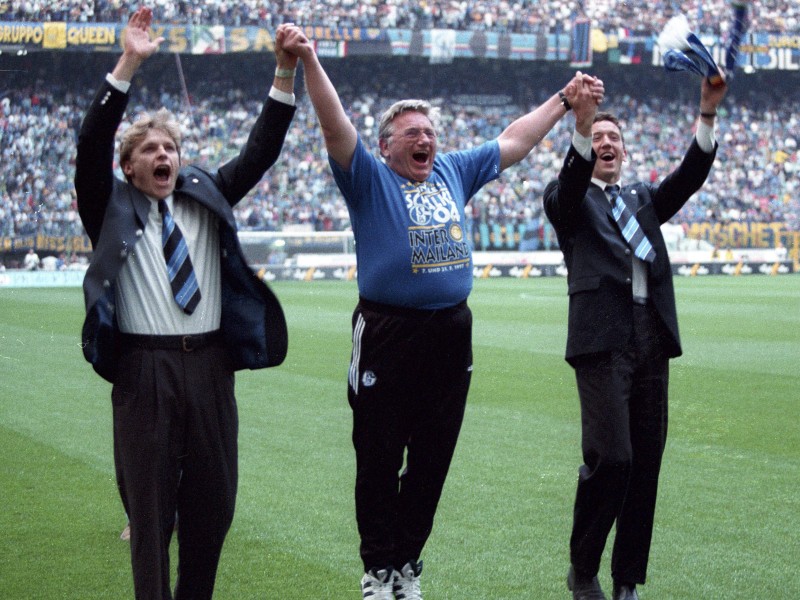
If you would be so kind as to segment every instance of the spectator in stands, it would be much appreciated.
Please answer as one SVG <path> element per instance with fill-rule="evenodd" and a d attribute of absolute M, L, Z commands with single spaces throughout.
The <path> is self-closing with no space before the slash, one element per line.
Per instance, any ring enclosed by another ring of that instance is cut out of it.
<path fill-rule="evenodd" d="M 40 266 L 40 259 L 34 248 L 30 248 L 24 259 L 24 269 L 30 271 L 35 271 L 39 270 Z"/>
<path fill-rule="evenodd" d="M 424 3 L 401 0 L 386 2 L 371 0 L 360 2 L 337 0 L 280 0 L 266 4 L 257 0 L 185 0 L 178 3 L 161 1 L 154 8 L 154 16 L 158 21 L 180 24 L 277 27 L 280 23 L 293 22 L 302 26 L 353 28 L 445 29 L 518 33 L 548 33 L 568 31 L 579 10 L 591 19 L 595 27 L 605 32 L 629 31 L 639 35 L 658 34 L 671 16 L 679 10 L 691 18 L 697 32 L 724 35 L 731 22 L 723 16 L 730 14 L 729 0 L 714 0 L 701 4 L 687 1 L 668 4 L 653 0 L 634 4 L 624 0 L 576 3 L 566 0 L 546 2 L 517 2 L 470 0 L 466 1 L 434 0 Z M 32 2 L 21 0 L 11 0 L 0 5 L 0 20 L 95 22 L 123 22 L 138 5 L 134 2 L 88 2 L 84 0 L 69 0 L 65 2 Z M 785 0 L 752 1 L 751 29 L 774 33 L 798 33 L 800 10 L 797 3 Z"/>
<path fill-rule="evenodd" d="M 472 286 L 471 250 L 465 239 L 465 205 L 480 188 L 526 157 L 566 113 L 563 91 L 552 95 L 544 104 L 512 122 L 494 139 L 464 151 L 438 153 L 439 122 L 437 113 L 426 100 L 399 100 L 378 119 L 378 142 L 382 161 L 368 151 L 308 39 L 298 29 L 288 34 L 284 47 L 303 61 L 307 91 L 318 118 L 334 178 L 347 203 L 356 243 L 359 298 L 353 317 L 353 349 L 349 375 L 348 399 L 353 412 L 353 439 L 356 455 L 356 512 L 364 571 L 360 589 L 367 600 L 420 599 L 421 552 L 428 538 L 461 427 L 472 370 L 472 316 L 466 301 Z M 603 96 L 603 82 L 577 74 L 568 85 L 586 87 L 597 100 Z"/>
<path fill-rule="evenodd" d="M 0 180 L 0 236 L 13 237 L 27 235 L 78 236 L 83 234 L 71 183 L 74 172 L 74 141 L 83 111 L 91 98 L 82 90 L 94 85 L 89 76 L 102 71 L 102 55 L 62 52 L 27 57 L 33 72 L 41 73 L 41 81 L 32 82 L 27 73 L 5 72 L 6 89 L 0 97 L 0 157 L 4 175 Z M 736 79 L 730 105 L 723 108 L 719 125 L 720 159 L 727 169 L 712 171 L 711 180 L 671 221 L 688 226 L 704 221 L 722 223 L 782 220 L 790 231 L 800 229 L 800 161 L 796 141 L 800 136 L 800 119 L 790 104 L 782 100 L 793 91 L 790 78 L 777 79 L 766 72 Z M 257 102 L 247 100 L 259 91 L 236 72 L 253 73 L 262 57 L 244 54 L 238 58 L 242 67 L 209 80 L 204 73 L 222 71 L 212 66 L 193 73 L 187 60 L 187 83 L 202 82 L 189 92 L 195 99 L 190 111 L 175 90 L 175 82 L 154 69 L 140 74 L 143 85 L 132 90 L 132 104 L 138 111 L 171 105 L 186 132 L 181 152 L 193 163 L 211 169 L 231 158 L 237 150 L 230 140 L 243 139 L 261 109 Z M 320 210 L 332 220 L 335 231 L 350 228 L 346 209 L 319 148 L 322 142 L 309 104 L 304 96 L 282 152 L 284 167 L 261 183 L 233 209 L 240 228 L 252 230 L 280 230 L 285 226 L 304 223 L 310 230 Z M 435 86 L 430 90 L 442 112 L 442 144 L 461 148 L 475 140 L 496 137 L 515 115 L 546 99 L 522 85 L 528 65 L 504 62 L 500 73 L 496 62 L 466 62 L 449 66 L 445 77 L 421 76 Z M 683 124 L 692 117 L 694 106 L 688 99 L 664 99 L 671 79 L 656 68 L 647 69 L 648 85 L 635 87 L 643 68 L 632 66 L 605 76 L 610 89 L 628 90 L 628 94 L 606 98 L 617 106 L 630 146 L 636 150 L 631 162 L 638 179 L 647 180 L 681 157 Z M 571 133 L 564 120 L 558 123 L 538 150 L 499 180 L 488 184 L 470 201 L 474 218 L 468 220 L 469 234 L 488 249 L 502 246 L 503 238 L 488 237 L 496 224 L 518 236 L 524 223 L 520 216 L 528 206 L 540 212 L 543 187 L 556 174 L 560 160 L 556 149 L 568 146 Z M 343 81 L 338 90 L 345 106 L 352 107 L 354 121 L 368 146 L 377 146 L 373 124 L 382 110 L 396 99 L 410 95 L 411 69 L 420 74 L 419 63 L 394 59 L 376 62 L 336 59 L 325 66 L 334 81 Z M 476 104 L 452 83 L 464 80 L 476 85 L 486 80 L 502 103 Z M 546 249 L 549 224 L 545 219 L 539 234 L 539 248 Z"/>
<path fill-rule="evenodd" d="M 279 365 L 286 353 L 286 326 L 278 300 L 247 266 L 237 239 L 232 207 L 250 190 L 277 159 L 294 113 L 293 82 L 297 58 L 283 51 L 282 42 L 290 26 L 278 28 L 275 44 L 277 68 L 268 98 L 240 154 L 213 172 L 182 164 L 180 126 L 166 109 L 143 115 L 122 134 L 119 161 L 126 180 L 113 176 L 114 138 L 127 104 L 129 84 L 143 62 L 155 53 L 164 38 L 150 38 L 151 9 L 141 7 L 130 17 L 122 55 L 88 108 L 78 139 L 75 185 L 81 218 L 95 250 L 84 283 L 87 315 L 82 332 L 84 355 L 102 377 L 113 383 L 114 456 L 120 495 L 131 525 L 131 558 L 136 598 L 171 599 L 169 547 L 176 515 L 180 516 L 178 577 L 175 598 L 211 598 L 224 540 L 233 518 L 238 477 L 237 450 L 238 421 L 234 391 L 234 370 Z"/>
<path fill-rule="evenodd" d="M 605 600 L 597 576 L 607 537 L 616 523 L 616 533 L 612 557 L 613 600 L 638 600 L 637 585 L 645 582 L 654 519 L 658 479 L 667 433 L 668 360 L 681 354 L 670 261 L 660 227 L 702 186 L 712 168 L 717 146 L 714 133 L 715 117 L 728 85 L 715 86 L 703 78 L 696 134 L 680 165 L 658 185 L 631 177 L 621 181 L 623 161 L 629 159 L 619 119 L 608 113 L 599 113 L 592 103 L 576 104 L 574 137 L 557 179 L 548 184 L 544 193 L 544 208 L 556 231 L 568 270 L 569 312 L 566 359 L 575 370 L 581 410 L 583 464 L 580 468 L 573 516 L 568 583 L 575 600 Z"/>

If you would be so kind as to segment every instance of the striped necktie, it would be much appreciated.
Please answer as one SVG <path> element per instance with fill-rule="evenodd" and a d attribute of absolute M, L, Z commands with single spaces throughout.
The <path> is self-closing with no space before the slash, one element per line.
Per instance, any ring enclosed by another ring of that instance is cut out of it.
<path fill-rule="evenodd" d="M 176 302 L 186 314 L 192 314 L 201 298 L 198 282 L 189 256 L 188 247 L 182 233 L 173 218 L 165 201 L 161 199 L 158 204 L 158 209 L 162 216 L 162 244 L 172 291 Z"/>
<path fill-rule="evenodd" d="M 655 258 L 655 252 L 653 248 L 632 212 L 628 208 L 620 196 L 620 186 L 616 185 L 611 185 L 606 188 L 610 195 L 610 200 L 614 217 L 621 231 L 623 236 L 634 253 L 636 257 L 647 262 L 652 263 Z"/>

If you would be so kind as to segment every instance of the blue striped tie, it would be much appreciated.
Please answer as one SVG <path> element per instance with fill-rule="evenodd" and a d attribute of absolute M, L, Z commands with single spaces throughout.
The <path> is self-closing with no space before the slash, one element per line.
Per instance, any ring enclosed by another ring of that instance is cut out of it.
<path fill-rule="evenodd" d="M 617 185 L 607 186 L 606 191 L 610 192 L 610 199 L 612 206 L 612 212 L 623 236 L 636 256 L 642 260 L 652 263 L 656 255 L 653 248 L 632 212 L 627 207 L 623 200 L 619 197 L 620 187 Z"/>
<path fill-rule="evenodd" d="M 158 204 L 159 211 L 162 215 L 162 244 L 172 291 L 176 302 L 186 314 L 192 314 L 201 298 L 198 282 L 190 259 L 187 244 L 179 228 L 175 222 L 164 200 L 160 200 Z"/>

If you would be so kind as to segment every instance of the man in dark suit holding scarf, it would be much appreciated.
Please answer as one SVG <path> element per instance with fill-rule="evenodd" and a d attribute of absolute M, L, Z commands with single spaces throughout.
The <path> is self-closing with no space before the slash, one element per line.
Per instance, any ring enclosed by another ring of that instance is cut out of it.
<path fill-rule="evenodd" d="M 222 546 L 233 518 L 238 478 L 237 455 L 238 417 L 234 392 L 234 370 L 275 366 L 283 362 L 287 347 L 286 323 L 278 300 L 248 267 L 238 241 L 232 207 L 252 189 L 278 157 L 295 110 L 293 88 L 297 58 L 282 51 L 282 40 L 289 25 L 280 26 L 276 35 L 277 70 L 270 93 L 241 153 L 214 172 L 181 164 L 179 125 L 166 109 L 142 116 L 122 133 L 119 163 L 126 180 L 113 176 L 114 138 L 127 105 L 129 84 L 140 65 L 156 51 L 164 38 L 150 39 L 151 9 L 141 7 L 132 15 L 126 33 L 123 53 L 89 108 L 79 133 L 75 182 L 80 216 L 93 245 L 93 257 L 83 284 L 87 314 L 82 334 L 84 355 L 101 376 L 113 384 L 114 455 L 118 486 L 131 526 L 131 557 L 136 598 L 170 599 L 169 543 L 178 516 L 179 563 L 175 599 L 211 599 Z"/>
<path fill-rule="evenodd" d="M 637 600 L 636 585 L 645 582 L 656 500 L 658 478 L 667 432 L 668 360 L 681 354 L 670 261 L 660 227 L 677 212 L 705 182 L 715 157 L 714 119 L 726 90 L 725 82 L 715 87 L 705 78 L 701 86 L 700 114 L 695 137 L 680 165 L 658 185 L 621 180 L 622 162 L 627 156 L 619 120 L 607 113 L 598 113 L 595 102 L 585 101 L 586 91 L 567 88 L 566 97 L 574 104 L 576 122 L 573 141 L 557 179 L 549 183 L 544 192 L 544 209 L 555 229 L 568 271 L 569 314 L 566 359 L 575 370 L 581 408 L 583 464 L 579 470 L 570 547 L 571 566 L 567 580 L 575 600 L 605 599 L 597 578 L 601 557 L 612 526 L 617 523 L 611 569 L 614 585 L 613 600 Z"/>

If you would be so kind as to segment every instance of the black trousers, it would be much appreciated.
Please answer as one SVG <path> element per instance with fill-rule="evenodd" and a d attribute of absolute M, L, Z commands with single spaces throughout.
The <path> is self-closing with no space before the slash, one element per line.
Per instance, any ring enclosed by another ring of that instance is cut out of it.
<path fill-rule="evenodd" d="M 583 464 L 579 473 L 570 546 L 571 562 L 579 572 L 591 576 L 598 572 L 602 553 L 612 526 L 617 522 L 611 569 L 613 580 L 631 583 L 645 583 L 655 510 L 659 472 L 667 435 L 668 413 L 668 360 L 661 350 L 662 325 L 653 307 L 635 305 L 633 334 L 628 347 L 618 351 L 581 357 L 575 364 L 581 408 Z"/>
<path fill-rule="evenodd" d="M 237 455 L 238 416 L 234 393 L 234 376 L 224 348 L 214 341 L 184 348 L 180 338 L 148 337 L 126 337 L 120 359 L 118 375 L 112 390 L 114 429 L 114 452 L 118 486 L 131 526 L 131 558 L 136 599 L 171 600 L 169 551 L 176 515 L 178 519 L 178 574 L 175 590 L 176 600 L 211 599 L 222 547 L 233 518 L 238 478 Z"/>
<path fill-rule="evenodd" d="M 356 475 L 355 494 L 356 516 L 361 542 L 360 553 L 366 570 L 391 566 L 399 569 L 407 562 L 418 559 L 432 530 L 434 517 L 460 432 L 472 371 L 472 314 L 465 302 L 451 308 L 435 311 L 394 308 L 361 299 L 353 315 L 353 350 L 347 395 L 353 412 L 353 441 L 356 454 Z"/>

